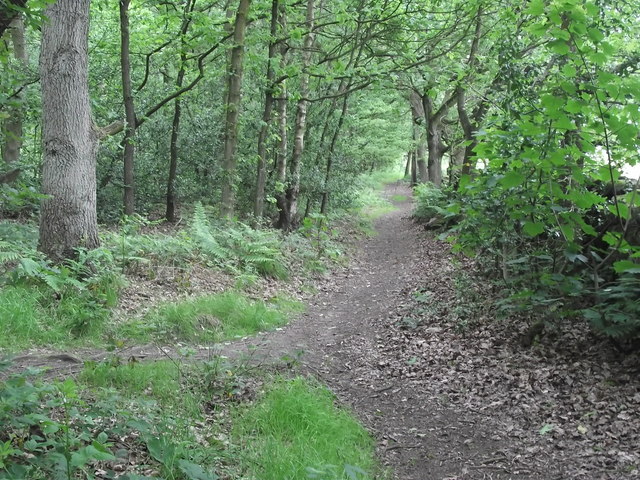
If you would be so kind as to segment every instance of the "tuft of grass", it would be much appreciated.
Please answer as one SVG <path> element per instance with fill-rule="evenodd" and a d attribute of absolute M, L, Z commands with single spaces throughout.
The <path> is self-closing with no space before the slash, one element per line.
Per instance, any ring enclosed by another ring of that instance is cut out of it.
<path fill-rule="evenodd" d="M 175 340 L 213 342 L 250 335 L 287 324 L 289 314 L 295 312 L 294 304 L 281 301 L 269 305 L 261 301 L 250 300 L 238 292 L 226 292 L 226 293 L 201 297 L 163 305 L 152 311 L 142 319 L 121 326 L 117 335 L 142 340 L 154 339 L 161 341 L 171 341 Z"/>
<path fill-rule="evenodd" d="M 198 401 L 181 385 L 182 375 L 178 364 L 170 361 L 158 361 L 146 363 L 134 362 L 123 364 L 112 361 L 97 363 L 87 363 L 80 376 L 80 381 L 91 387 L 106 389 L 115 389 L 127 398 L 152 397 L 165 407 L 176 407 L 195 414 L 199 411 Z M 180 391 L 180 395 L 175 394 Z"/>
<path fill-rule="evenodd" d="M 408 199 L 409 198 L 405 195 L 401 195 L 397 194 L 391 196 L 391 200 L 394 202 L 398 202 L 398 203 L 407 201 Z"/>
<path fill-rule="evenodd" d="M 236 413 L 232 438 L 243 447 L 242 461 L 252 478 L 272 480 L 315 478 L 336 480 L 371 478 L 375 467 L 374 452 L 374 443 L 371 437 L 349 412 L 335 407 L 333 394 L 325 387 L 303 378 L 289 379 L 277 379 L 267 391 L 263 398 L 248 408 L 239 409 Z"/>
<path fill-rule="evenodd" d="M 24 348 L 31 344 L 58 343 L 64 340 L 66 336 L 55 327 L 50 320 L 46 323 L 46 313 L 40 304 L 42 294 L 36 289 L 25 287 L 4 286 L 0 291 L 0 347 L 4 349 L 17 349 Z"/>

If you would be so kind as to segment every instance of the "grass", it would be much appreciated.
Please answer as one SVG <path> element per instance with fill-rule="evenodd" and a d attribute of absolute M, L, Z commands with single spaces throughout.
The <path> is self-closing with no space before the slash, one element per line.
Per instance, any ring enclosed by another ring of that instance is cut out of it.
<path fill-rule="evenodd" d="M 208 471 L 214 471 L 222 478 L 248 478 L 264 480 L 293 480 L 313 478 L 321 480 L 363 480 L 373 478 L 378 469 L 375 457 L 373 439 L 348 411 L 336 406 L 334 395 L 325 387 L 311 379 L 274 376 L 260 370 L 244 370 L 238 365 L 225 364 L 224 368 L 205 368 L 195 365 L 181 365 L 166 361 L 120 364 L 110 362 L 87 365 L 79 378 L 88 408 L 108 404 L 108 410 L 129 412 L 127 426 L 142 427 L 149 431 L 140 435 L 149 442 L 149 433 L 165 442 L 183 457 L 201 464 Z M 240 404 L 224 400 L 232 397 L 214 389 L 219 382 L 254 385 L 253 401 Z M 168 467 L 175 467 L 175 458 L 171 464 L 165 462 L 163 468 L 168 478 L 173 478 Z M 213 404 L 215 414 L 205 416 Z M 103 419 L 94 417 L 92 421 L 102 424 Z"/>
<path fill-rule="evenodd" d="M 153 397 L 164 407 L 179 408 L 186 412 L 199 412 L 198 402 L 194 396 L 185 391 L 181 383 L 182 375 L 179 364 L 169 361 L 159 361 L 147 363 L 131 362 L 124 364 L 108 361 L 101 363 L 88 363 L 80 376 L 80 381 L 88 386 L 107 389 L 115 389 L 128 398 L 143 397 Z M 175 394 L 180 391 L 180 395 Z"/>
<path fill-rule="evenodd" d="M 232 438 L 243 447 L 242 462 L 246 465 L 251 476 L 263 480 L 277 480 L 314 478 L 335 480 L 340 479 L 369 478 L 374 468 L 374 443 L 371 437 L 349 412 L 336 407 L 334 397 L 328 389 L 314 382 L 300 378 L 291 380 L 279 378 L 271 385 L 262 399 L 248 408 L 237 410 L 235 417 Z"/>
<path fill-rule="evenodd" d="M 66 295 L 56 299 L 53 293 L 36 287 L 20 286 L 4 286 L 0 291 L 0 349 L 10 352 L 35 346 L 49 346 L 64 347 L 73 344 L 94 344 L 100 342 L 100 337 L 108 312 L 102 305 L 89 299 L 88 295 L 82 296 Z"/>
<path fill-rule="evenodd" d="M 394 202 L 403 202 L 407 201 L 409 197 L 405 196 L 407 195 L 401 195 L 397 194 L 391 196 L 391 200 Z"/>
<path fill-rule="evenodd" d="M 160 341 L 216 342 L 255 334 L 261 331 L 274 329 L 287 323 L 289 315 L 301 310 L 301 305 L 297 302 L 279 299 L 269 304 L 261 301 L 251 300 L 237 292 L 229 292 L 220 294 L 205 296 L 176 303 L 167 303 L 154 309 L 142 319 L 127 323 L 118 327 L 115 336 L 119 338 L 123 337 L 141 341 L 152 339 Z"/>

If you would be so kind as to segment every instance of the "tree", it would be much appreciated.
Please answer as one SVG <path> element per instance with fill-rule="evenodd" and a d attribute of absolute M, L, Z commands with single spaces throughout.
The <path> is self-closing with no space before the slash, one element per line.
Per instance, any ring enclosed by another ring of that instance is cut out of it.
<path fill-rule="evenodd" d="M 244 43 L 247 20 L 250 4 L 250 0 L 240 0 L 236 15 L 233 36 L 234 44 L 231 51 L 229 69 L 227 77 L 227 90 L 225 106 L 226 111 L 224 137 L 223 164 L 224 180 L 222 185 L 221 214 L 226 217 L 233 217 L 235 206 L 235 179 L 237 164 L 236 152 L 237 148 L 238 122 L 240 106 L 243 71 L 243 60 L 245 47 Z"/>
<path fill-rule="evenodd" d="M 39 248 L 53 260 L 60 261 L 75 256 L 75 248 L 82 247 L 91 249 L 99 245 L 96 208 L 96 183 L 95 168 L 99 134 L 92 121 L 88 85 L 88 62 L 89 0 L 60 0 L 46 8 L 47 21 L 43 25 L 40 69 L 42 92 L 43 152 L 42 192 L 49 197 L 43 200 L 41 208 Z"/>
<path fill-rule="evenodd" d="M 2 155 L 3 161 L 7 164 L 13 164 L 19 160 L 22 143 L 23 129 L 23 95 L 20 91 L 16 96 L 15 103 L 11 109 L 9 115 L 4 124 L 4 134 L 5 138 L 2 150 Z M 28 56 L 25 41 L 25 28 L 24 21 L 21 15 L 17 15 L 10 24 L 11 39 L 13 48 L 13 54 L 18 63 L 23 67 L 28 66 Z"/>
<path fill-rule="evenodd" d="M 306 32 L 303 44 L 299 93 L 300 97 L 298 101 L 294 126 L 294 143 L 290 166 L 290 175 L 286 192 L 286 207 L 280 211 L 279 227 L 286 231 L 294 229 L 297 222 L 298 198 L 300 191 L 300 178 L 304 148 L 304 140 L 306 131 L 307 113 L 309 102 L 309 74 L 307 70 L 311 64 L 312 48 L 314 42 L 315 8 L 314 0 L 307 0 L 305 23 Z"/>

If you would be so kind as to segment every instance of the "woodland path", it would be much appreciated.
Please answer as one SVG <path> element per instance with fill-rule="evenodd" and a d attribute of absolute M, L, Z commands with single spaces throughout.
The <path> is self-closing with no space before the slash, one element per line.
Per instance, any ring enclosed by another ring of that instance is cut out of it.
<path fill-rule="evenodd" d="M 402 184 L 388 185 L 384 196 L 405 195 L 407 200 L 395 203 L 397 209 L 376 220 L 377 235 L 364 239 L 350 266 L 331 274 L 310 301 L 306 313 L 281 329 L 196 352 L 194 360 L 221 355 L 261 364 L 289 362 L 298 372 L 319 377 L 375 436 L 380 459 L 397 480 L 619 479 L 636 478 L 634 466 L 640 464 L 637 421 L 628 426 L 640 397 L 633 382 L 620 382 L 619 397 L 604 398 L 612 392 L 609 379 L 633 379 L 633 365 L 616 364 L 596 351 L 592 356 L 579 345 L 571 352 L 564 339 L 534 354 L 513 345 L 513 333 L 490 317 L 489 326 L 460 331 L 460 308 L 474 321 L 483 314 L 463 298 L 456 298 L 455 275 L 448 247 L 427 234 L 411 220 L 411 190 Z M 79 372 L 85 360 L 101 360 L 111 353 L 78 350 L 71 355 L 26 355 L 15 359 L 14 368 L 48 365 L 48 375 L 64 376 Z M 124 358 L 157 359 L 177 354 L 170 349 L 142 345 L 118 353 Z M 625 422 L 617 420 L 609 405 L 622 405 Z M 548 421 L 558 426 L 550 434 L 538 432 Z M 588 426 L 588 435 L 574 430 L 583 424 Z M 602 407 L 591 401 L 591 397 L 601 399 Z M 586 419 L 581 412 L 598 412 Z"/>

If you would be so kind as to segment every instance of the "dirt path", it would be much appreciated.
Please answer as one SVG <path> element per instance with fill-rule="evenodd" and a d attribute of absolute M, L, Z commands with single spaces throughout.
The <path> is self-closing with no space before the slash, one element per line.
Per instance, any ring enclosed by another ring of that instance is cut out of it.
<path fill-rule="evenodd" d="M 542 342 L 536 354 L 521 349 L 513 339 L 513 324 L 508 329 L 493 319 L 466 330 L 465 325 L 483 314 L 464 299 L 455 299 L 453 266 L 446 246 L 430 237 L 410 219 L 411 200 L 397 203 L 397 209 L 376 221 L 377 235 L 365 240 L 350 267 L 336 273 L 311 300 L 307 313 L 284 328 L 241 341 L 198 351 L 194 358 L 206 358 L 218 353 L 230 357 L 246 356 L 255 362 L 279 362 L 286 357 L 304 373 L 320 377 L 377 437 L 379 456 L 397 480 L 618 479 L 640 477 L 640 438 L 639 429 L 640 396 L 636 362 L 617 362 L 597 351 L 587 352 L 579 339 L 559 337 L 548 348 Z M 18 367 L 49 365 L 56 376 L 78 372 L 86 359 L 101 360 L 106 353 L 86 351 L 68 355 L 31 355 L 16 359 Z M 169 349 L 163 352 L 151 345 L 120 351 L 120 356 L 155 359 L 176 353 Z M 384 195 L 411 195 L 407 186 L 391 184 Z M 611 389 L 611 381 L 619 382 L 616 390 Z M 577 345 L 573 351 L 566 348 L 569 343 Z"/>
<path fill-rule="evenodd" d="M 299 353 L 303 370 L 320 377 L 361 419 L 377 435 L 380 458 L 394 471 L 394 478 L 405 480 L 428 480 L 544 478 L 525 468 L 511 465 L 511 459 L 502 451 L 506 441 L 493 435 L 499 426 L 486 415 L 443 406 L 443 398 L 434 397 L 432 391 L 384 368 L 388 364 L 412 361 L 404 352 L 386 349 L 384 339 L 389 325 L 397 319 L 397 310 L 418 287 L 416 283 L 425 253 L 421 240 L 425 237 L 423 230 L 415 225 L 410 217 L 412 205 L 409 189 L 402 185 L 390 185 L 385 192 L 385 196 L 405 195 L 408 200 L 395 204 L 399 208 L 376 221 L 377 235 L 363 242 L 360 254 L 348 269 L 325 290 L 316 295 L 304 317 L 281 330 L 226 346 L 222 353 L 231 356 L 243 351 L 254 358 L 270 359 L 293 358 Z M 439 260 L 443 275 L 450 267 L 446 249 L 432 252 Z"/>

